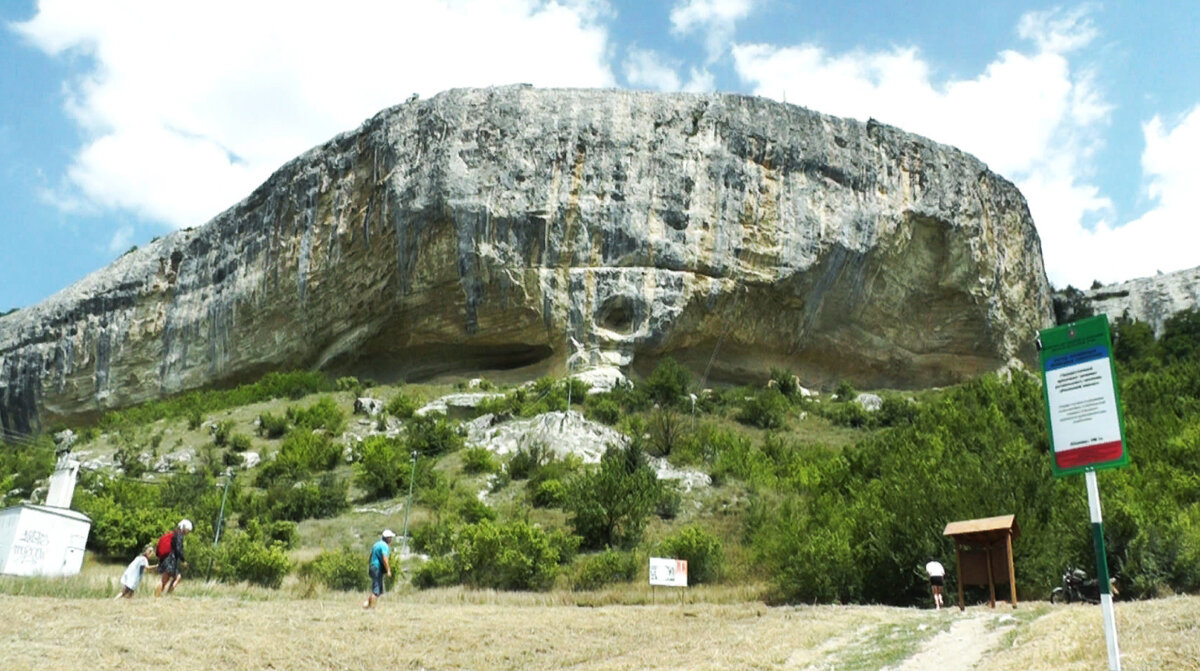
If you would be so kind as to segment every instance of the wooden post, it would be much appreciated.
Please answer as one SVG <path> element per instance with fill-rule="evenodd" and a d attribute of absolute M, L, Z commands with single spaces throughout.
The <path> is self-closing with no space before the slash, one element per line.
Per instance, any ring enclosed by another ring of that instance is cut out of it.
<path fill-rule="evenodd" d="M 1017 599 L 1017 594 L 1015 584 L 1015 572 L 1014 561 L 1012 551 L 1012 536 L 1011 531 L 1006 534 L 1006 545 L 1008 561 L 1008 567 L 1010 590 L 1012 608 L 1016 609 L 1018 604 Z"/>
<path fill-rule="evenodd" d="M 985 550 L 987 561 L 987 567 L 989 590 L 989 606 L 994 609 L 995 607 L 995 594 L 994 575 L 992 561 L 992 545 L 985 546 Z"/>
<path fill-rule="evenodd" d="M 965 611 L 964 590 L 962 575 L 962 562 L 961 545 L 957 540 L 955 541 L 956 563 L 958 580 L 957 582 L 958 600 L 960 612 Z"/>

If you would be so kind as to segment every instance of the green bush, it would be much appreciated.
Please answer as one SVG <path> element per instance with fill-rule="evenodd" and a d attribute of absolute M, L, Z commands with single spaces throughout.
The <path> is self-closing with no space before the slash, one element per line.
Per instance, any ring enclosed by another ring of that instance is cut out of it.
<path fill-rule="evenodd" d="M 234 530 L 222 538 L 221 542 L 215 549 L 206 544 L 199 545 L 191 555 L 191 565 L 197 570 L 206 570 L 209 563 L 213 566 L 211 577 L 224 582 L 245 582 L 273 589 L 279 588 L 284 578 L 292 570 L 292 563 L 281 543 L 265 544 L 238 530 Z"/>
<path fill-rule="evenodd" d="M 776 429 L 783 428 L 786 422 L 787 413 L 790 407 L 787 399 L 778 389 L 767 389 L 759 392 L 743 403 L 741 411 L 737 415 L 737 421 L 763 429 Z"/>
<path fill-rule="evenodd" d="M 618 402 L 609 394 L 597 394 L 587 398 L 586 403 L 586 413 L 589 418 L 611 426 L 617 423 L 621 416 L 622 410 Z"/>
<path fill-rule="evenodd" d="M 327 472 L 316 482 L 298 482 L 291 486 L 272 488 L 269 493 L 272 502 L 270 515 L 278 520 L 288 520 L 298 522 L 308 519 L 333 517 L 345 510 L 348 506 L 346 481 Z"/>
<path fill-rule="evenodd" d="M 417 401 L 411 398 L 402 392 L 397 392 L 388 402 L 385 409 L 388 414 L 399 419 L 407 419 L 413 416 L 416 410 L 420 407 Z"/>
<path fill-rule="evenodd" d="M 688 370 L 671 357 L 665 357 L 641 386 L 650 399 L 664 406 L 680 404 L 687 395 L 691 376 Z"/>
<path fill-rule="evenodd" d="M 412 573 L 411 584 L 418 589 L 427 589 L 450 586 L 458 584 L 459 580 L 454 559 L 450 557 L 433 557 L 416 568 Z"/>
<path fill-rule="evenodd" d="M 373 500 L 393 497 L 399 492 L 407 489 L 408 478 L 411 468 L 408 450 L 401 440 L 384 436 L 370 436 L 356 446 L 355 484 L 362 489 L 366 500 Z"/>
<path fill-rule="evenodd" d="M 286 411 L 287 420 L 299 428 L 304 428 L 313 431 L 322 429 L 334 436 L 340 435 L 345 429 L 346 423 L 346 414 L 338 407 L 331 397 L 322 397 L 317 403 L 306 408 L 299 408 L 295 406 L 289 406 Z"/>
<path fill-rule="evenodd" d="M 475 447 L 464 450 L 463 457 L 463 467 L 465 472 L 469 474 L 492 473 L 497 473 L 500 469 L 500 464 L 497 458 L 491 451 L 484 447 Z"/>
<path fill-rule="evenodd" d="M 531 496 L 531 501 L 535 507 L 546 508 L 558 508 L 562 506 L 566 499 L 567 495 L 567 490 L 562 481 L 555 479 L 541 481 Z"/>
<path fill-rule="evenodd" d="M 542 590 L 551 588 L 558 569 L 559 552 L 542 529 L 521 520 L 499 525 L 486 520 L 477 524 L 460 527 L 455 546 L 454 563 L 459 580 L 468 586 L 505 590 Z"/>
<path fill-rule="evenodd" d="M 659 556 L 671 557 L 686 560 L 688 564 L 688 585 L 708 583 L 718 580 L 724 569 L 725 561 L 722 544 L 719 538 L 697 525 L 689 525 L 663 540 L 658 547 Z"/>
<path fill-rule="evenodd" d="M 358 552 L 345 545 L 340 550 L 324 551 L 311 561 L 302 565 L 298 572 L 301 578 L 323 585 L 331 590 L 352 591 L 366 591 L 371 586 L 366 567 L 366 559 L 363 553 Z"/>
<path fill-rule="evenodd" d="M 485 503 L 474 496 L 468 496 L 461 500 L 457 508 L 457 513 L 462 520 L 467 523 L 472 524 L 481 522 L 485 520 L 494 521 L 497 517 L 496 511 Z"/>
<path fill-rule="evenodd" d="M 235 424 L 233 420 L 224 420 L 217 424 L 214 431 L 214 442 L 219 447 L 223 447 L 227 445 L 235 429 Z"/>
<path fill-rule="evenodd" d="M 0 445 L 0 505 L 8 506 L 29 498 L 38 482 L 47 478 L 52 474 L 56 462 L 53 443 L 47 437 L 39 437 L 34 444 L 24 447 L 4 445 Z"/>
<path fill-rule="evenodd" d="M 509 459 L 505 466 L 505 471 L 512 480 L 521 480 L 528 479 L 541 468 L 552 460 L 553 456 L 548 446 L 541 443 L 534 443 L 527 446 L 520 447 Z"/>
<path fill-rule="evenodd" d="M 464 444 L 464 439 L 458 432 L 454 425 L 442 414 L 431 413 L 423 416 L 415 416 L 407 423 L 407 440 L 409 448 L 416 451 L 423 456 L 435 456 L 455 451 L 461 449 Z"/>
<path fill-rule="evenodd" d="M 585 548 L 598 549 L 613 547 L 631 548 L 640 541 L 648 517 L 656 505 L 660 495 L 660 489 L 655 472 L 648 466 L 640 449 L 634 444 L 625 448 L 610 446 L 602 457 L 598 468 L 577 474 L 569 481 L 567 498 L 564 507 L 570 514 L 569 522 Z"/>
<path fill-rule="evenodd" d="M 577 591 L 594 590 L 619 582 L 631 582 L 638 577 L 640 563 L 635 553 L 607 550 L 583 558 L 574 565 L 569 581 L 572 589 Z"/>
<path fill-rule="evenodd" d="M 235 452 L 244 452 L 248 450 L 252 447 L 252 440 L 249 435 L 237 433 L 239 434 L 233 434 L 229 439 L 229 448 Z"/>
<path fill-rule="evenodd" d="M 286 434 L 288 429 L 288 422 L 286 417 L 276 416 L 268 412 L 264 412 L 259 415 L 259 425 L 257 430 L 259 435 L 273 439 L 279 438 Z"/>
<path fill-rule="evenodd" d="M 335 390 L 339 392 L 349 392 L 355 396 L 359 396 L 365 387 L 363 383 L 356 377 L 350 376 L 336 379 Z"/>

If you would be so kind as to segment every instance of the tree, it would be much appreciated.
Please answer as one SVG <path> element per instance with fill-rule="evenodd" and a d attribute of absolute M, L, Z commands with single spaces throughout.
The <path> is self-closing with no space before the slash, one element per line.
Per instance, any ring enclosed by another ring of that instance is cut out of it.
<path fill-rule="evenodd" d="M 644 389 L 650 398 L 661 405 L 673 405 L 681 401 L 687 393 L 690 382 L 690 372 L 671 357 L 666 357 L 658 366 L 647 379 L 644 384 Z"/>
<path fill-rule="evenodd" d="M 656 474 L 648 465 L 640 448 L 636 444 L 625 447 L 610 446 L 602 457 L 598 468 L 594 471 L 578 474 L 570 481 L 565 509 L 571 514 L 570 522 L 586 549 L 601 549 L 611 547 L 630 548 L 640 541 L 647 519 L 654 509 L 660 495 L 660 489 Z"/>

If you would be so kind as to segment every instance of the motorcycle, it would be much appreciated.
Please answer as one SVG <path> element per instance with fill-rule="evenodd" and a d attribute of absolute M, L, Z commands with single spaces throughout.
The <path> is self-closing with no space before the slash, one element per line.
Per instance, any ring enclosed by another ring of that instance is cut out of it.
<path fill-rule="evenodd" d="M 1050 596 L 1051 603 L 1070 603 L 1074 600 L 1093 604 L 1100 604 L 1099 582 L 1093 578 L 1088 578 L 1086 573 L 1081 569 L 1068 566 L 1062 576 L 1062 586 L 1054 588 Z M 1110 578 L 1111 593 L 1115 596 L 1119 594 L 1116 585 L 1116 578 Z"/>

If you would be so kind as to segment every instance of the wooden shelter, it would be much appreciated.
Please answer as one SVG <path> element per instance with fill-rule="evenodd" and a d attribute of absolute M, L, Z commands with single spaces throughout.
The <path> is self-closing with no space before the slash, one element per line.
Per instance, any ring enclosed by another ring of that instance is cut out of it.
<path fill-rule="evenodd" d="M 1014 515 L 1003 515 L 995 517 L 952 522 L 946 525 L 944 535 L 953 538 L 955 543 L 958 583 L 959 610 L 965 609 L 964 596 L 964 585 L 988 586 L 989 590 L 989 605 L 994 609 L 996 600 L 996 582 L 1009 582 L 1012 607 L 1017 608 L 1017 597 L 1012 550 L 1012 540 L 1020 534 Z"/>

